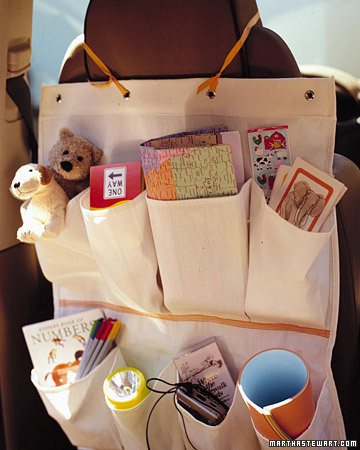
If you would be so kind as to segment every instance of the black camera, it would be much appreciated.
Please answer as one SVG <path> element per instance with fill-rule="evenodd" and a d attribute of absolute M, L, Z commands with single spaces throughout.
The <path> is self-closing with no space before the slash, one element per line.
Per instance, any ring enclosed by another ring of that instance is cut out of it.
<path fill-rule="evenodd" d="M 181 406 L 198 420 L 203 422 L 206 424 L 213 426 L 220 424 L 225 417 L 228 410 L 228 408 L 223 402 L 201 385 L 190 385 L 188 386 L 183 386 L 179 387 L 176 393 L 176 399 L 179 405 Z"/>

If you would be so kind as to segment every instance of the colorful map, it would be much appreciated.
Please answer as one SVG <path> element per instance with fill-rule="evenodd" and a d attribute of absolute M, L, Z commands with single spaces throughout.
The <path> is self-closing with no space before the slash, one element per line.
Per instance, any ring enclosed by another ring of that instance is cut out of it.
<path fill-rule="evenodd" d="M 232 195 L 237 193 L 237 189 L 231 147 L 227 144 L 220 144 L 206 146 L 156 149 L 143 145 L 140 150 L 147 192 L 147 195 L 151 198 L 162 200 L 173 200 Z"/>

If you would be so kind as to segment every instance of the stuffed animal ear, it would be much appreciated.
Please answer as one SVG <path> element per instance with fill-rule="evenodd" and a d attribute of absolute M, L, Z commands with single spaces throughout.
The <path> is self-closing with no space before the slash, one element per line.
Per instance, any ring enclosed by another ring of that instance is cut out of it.
<path fill-rule="evenodd" d="M 103 151 L 100 149 L 94 146 L 92 146 L 92 155 L 94 162 L 98 162 L 101 158 L 103 155 Z"/>
<path fill-rule="evenodd" d="M 41 182 L 40 180 L 41 185 L 46 185 L 50 183 L 53 177 L 51 169 L 50 169 L 47 167 L 40 165 L 37 168 L 41 175 Z"/>
<path fill-rule="evenodd" d="M 64 127 L 60 130 L 59 135 L 61 140 L 62 140 L 74 137 L 75 136 L 73 132 L 69 129 L 65 127 Z"/>

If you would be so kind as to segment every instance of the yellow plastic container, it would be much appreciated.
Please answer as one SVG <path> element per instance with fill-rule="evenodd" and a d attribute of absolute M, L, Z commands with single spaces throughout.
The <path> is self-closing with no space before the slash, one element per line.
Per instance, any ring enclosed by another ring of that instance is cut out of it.
<path fill-rule="evenodd" d="M 107 400 L 112 406 L 113 408 L 123 410 L 133 408 L 143 400 L 150 392 L 146 385 L 145 379 L 142 373 L 137 369 L 129 367 L 124 367 L 113 372 L 105 379 L 103 387 L 104 393 Z"/>

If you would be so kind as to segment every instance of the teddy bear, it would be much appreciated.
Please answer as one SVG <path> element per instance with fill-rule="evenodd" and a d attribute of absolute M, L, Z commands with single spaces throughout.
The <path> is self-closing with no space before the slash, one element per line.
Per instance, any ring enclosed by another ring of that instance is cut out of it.
<path fill-rule="evenodd" d="M 40 165 L 31 163 L 20 167 L 17 171 L 10 186 L 10 191 L 14 197 L 20 200 L 25 200 L 20 209 L 23 221 L 23 225 L 17 230 L 17 237 L 21 242 L 30 243 L 34 243 L 42 237 L 51 238 L 57 237 L 64 227 L 65 221 L 66 206 L 68 202 L 68 198 L 65 192 L 54 178 L 51 170 L 47 167 Z"/>
<path fill-rule="evenodd" d="M 100 160 L 103 155 L 103 151 L 84 138 L 75 135 L 70 129 L 63 127 L 59 133 L 59 139 L 49 152 L 49 166 L 53 172 L 54 177 L 59 184 L 65 191 L 69 199 L 74 197 L 89 186 L 90 171 L 90 167 Z"/>

